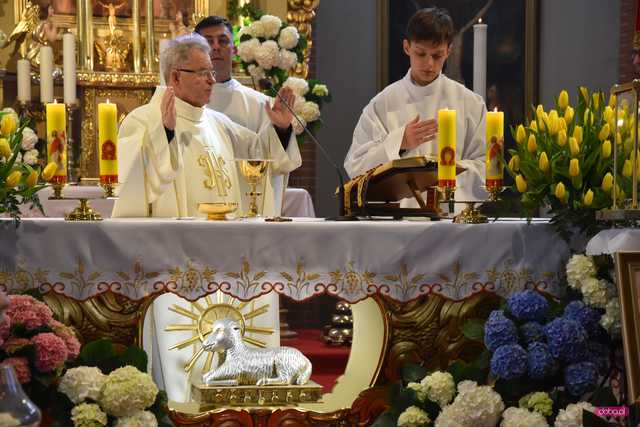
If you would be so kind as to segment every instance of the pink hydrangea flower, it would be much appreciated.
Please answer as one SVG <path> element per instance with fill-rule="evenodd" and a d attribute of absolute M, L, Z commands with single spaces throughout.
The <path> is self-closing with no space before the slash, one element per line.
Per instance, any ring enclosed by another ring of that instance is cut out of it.
<path fill-rule="evenodd" d="M 31 381 L 31 374 L 28 363 L 27 359 L 23 357 L 13 357 L 2 360 L 2 364 L 10 365 L 14 367 L 18 380 L 21 384 L 25 384 Z"/>
<path fill-rule="evenodd" d="M 63 339 L 67 348 L 68 352 L 68 359 L 75 359 L 79 355 L 80 351 L 81 345 L 74 332 L 71 328 L 54 319 L 50 325 L 53 330 L 57 336 Z"/>
<path fill-rule="evenodd" d="M 14 354 L 25 346 L 31 343 L 29 339 L 25 338 L 14 337 L 10 337 L 3 343 L 2 347 L 5 352 L 9 354 Z"/>
<path fill-rule="evenodd" d="M 6 312 L 11 321 L 11 325 L 22 324 L 29 330 L 35 329 L 49 324 L 53 319 L 53 314 L 47 305 L 28 295 L 9 295 L 10 303 Z"/>
<path fill-rule="evenodd" d="M 66 360 L 68 355 L 68 351 L 64 340 L 53 333 L 40 333 L 32 338 L 31 341 L 36 347 L 36 351 L 35 368 L 44 373 L 55 371 L 56 368 L 61 367 Z"/>

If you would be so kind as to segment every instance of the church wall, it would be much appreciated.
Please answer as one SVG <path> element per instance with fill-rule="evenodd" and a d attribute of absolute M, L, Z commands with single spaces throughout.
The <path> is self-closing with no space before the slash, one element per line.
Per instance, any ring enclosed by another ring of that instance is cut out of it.
<path fill-rule="evenodd" d="M 318 134 L 318 138 L 330 154 L 332 158 L 341 168 L 352 139 L 353 131 L 362 110 L 373 96 L 377 93 L 377 59 L 378 55 L 377 42 L 377 17 L 375 0 L 322 0 L 318 8 L 315 28 L 317 55 L 316 70 L 318 78 L 327 84 L 333 95 L 333 102 L 324 106 L 322 114 L 325 124 Z M 316 151 L 316 215 L 321 216 L 329 216 L 337 214 L 337 200 L 332 196 L 338 184 L 336 173 L 320 153 Z"/>
<path fill-rule="evenodd" d="M 620 22 L 621 0 L 542 0 L 540 14 L 540 101 L 547 106 L 552 105 L 555 96 L 563 89 L 567 89 L 573 96 L 578 85 L 587 86 L 590 90 L 601 89 L 608 92 L 612 85 L 618 82 L 618 60 L 620 48 Z M 626 18 L 633 24 L 633 15 Z M 627 57 L 630 63 L 631 58 L 629 50 Z"/>

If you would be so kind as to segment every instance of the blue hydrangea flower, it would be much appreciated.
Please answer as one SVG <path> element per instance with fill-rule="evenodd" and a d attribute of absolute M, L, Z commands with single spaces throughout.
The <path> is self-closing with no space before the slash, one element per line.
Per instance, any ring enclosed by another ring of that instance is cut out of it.
<path fill-rule="evenodd" d="M 508 344 L 500 347 L 495 351 L 491 359 L 491 373 L 495 376 L 508 380 L 517 378 L 523 375 L 527 370 L 527 353 L 519 344 Z"/>
<path fill-rule="evenodd" d="M 599 373 L 603 375 L 606 374 L 609 369 L 610 365 L 610 349 L 605 345 L 598 342 L 590 341 L 587 344 L 587 350 L 586 361 L 591 362 L 597 367 Z"/>
<path fill-rule="evenodd" d="M 575 397 L 579 397 L 586 393 L 595 389 L 597 385 L 598 374 L 596 365 L 590 362 L 579 362 L 567 366 L 565 370 L 565 385 L 568 392 Z"/>
<path fill-rule="evenodd" d="M 565 308 L 563 317 L 576 321 L 582 325 L 588 333 L 592 330 L 594 330 L 598 327 L 601 316 L 601 312 L 594 308 L 585 304 L 581 301 L 571 301 Z"/>
<path fill-rule="evenodd" d="M 535 342 L 528 346 L 527 361 L 527 368 L 529 376 L 534 379 L 541 379 L 546 377 L 553 372 L 554 360 L 546 344 L 539 342 Z"/>
<path fill-rule="evenodd" d="M 543 327 L 540 323 L 536 322 L 527 322 L 519 327 L 519 331 L 522 342 L 526 345 L 535 342 L 540 342 L 544 341 L 544 332 Z"/>
<path fill-rule="evenodd" d="M 547 324 L 544 328 L 545 334 L 551 355 L 556 358 L 566 362 L 575 362 L 584 358 L 586 353 L 587 335 L 586 331 L 578 322 L 568 319 L 559 316 Z"/>
<path fill-rule="evenodd" d="M 514 315 L 518 320 L 527 321 L 534 321 L 532 320 L 542 321 L 548 310 L 549 305 L 546 299 L 541 295 L 539 293 L 532 290 L 525 290 L 525 291 L 517 293 L 508 298 L 507 303 L 507 307 L 510 313 Z"/>
<path fill-rule="evenodd" d="M 514 323 L 509 319 L 504 316 L 503 312 L 499 310 L 496 310 L 491 313 L 488 320 L 485 324 L 485 329 L 484 342 L 486 347 L 493 352 L 499 347 L 503 345 L 517 343 L 517 329 Z"/>

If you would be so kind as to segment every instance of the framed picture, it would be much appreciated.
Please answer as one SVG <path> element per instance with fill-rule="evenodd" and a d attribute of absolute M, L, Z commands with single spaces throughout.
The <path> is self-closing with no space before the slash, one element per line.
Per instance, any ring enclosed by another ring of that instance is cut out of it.
<path fill-rule="evenodd" d="M 628 397 L 628 404 L 640 403 L 640 252 L 623 252 L 615 254 L 615 258 L 618 282 L 618 288 L 620 300 L 622 329 Z"/>
<path fill-rule="evenodd" d="M 514 1 L 510 0 L 379 0 L 381 58 L 379 66 L 380 89 L 404 77 L 409 67 L 409 60 L 402 48 L 406 27 L 411 16 L 419 9 L 436 6 L 447 9 L 452 17 L 458 35 L 453 43 L 453 51 L 445 65 L 444 72 L 449 78 L 459 81 L 473 90 L 473 26 L 480 18 L 488 25 L 487 44 L 487 109 L 496 107 L 505 113 L 505 123 L 516 123 L 522 120 L 533 104 L 537 104 L 538 90 L 537 55 L 538 25 L 538 6 L 535 0 Z"/>

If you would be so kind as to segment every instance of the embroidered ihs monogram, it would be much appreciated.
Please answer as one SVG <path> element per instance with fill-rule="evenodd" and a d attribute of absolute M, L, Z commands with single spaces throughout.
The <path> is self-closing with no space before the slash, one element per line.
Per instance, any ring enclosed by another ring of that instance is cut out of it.
<path fill-rule="evenodd" d="M 229 195 L 227 190 L 232 188 L 231 180 L 225 168 L 225 162 L 223 158 L 212 153 L 208 155 L 201 155 L 198 159 L 198 163 L 204 170 L 204 172 L 207 177 L 203 182 L 206 189 L 217 189 L 218 195 L 222 197 Z"/>

